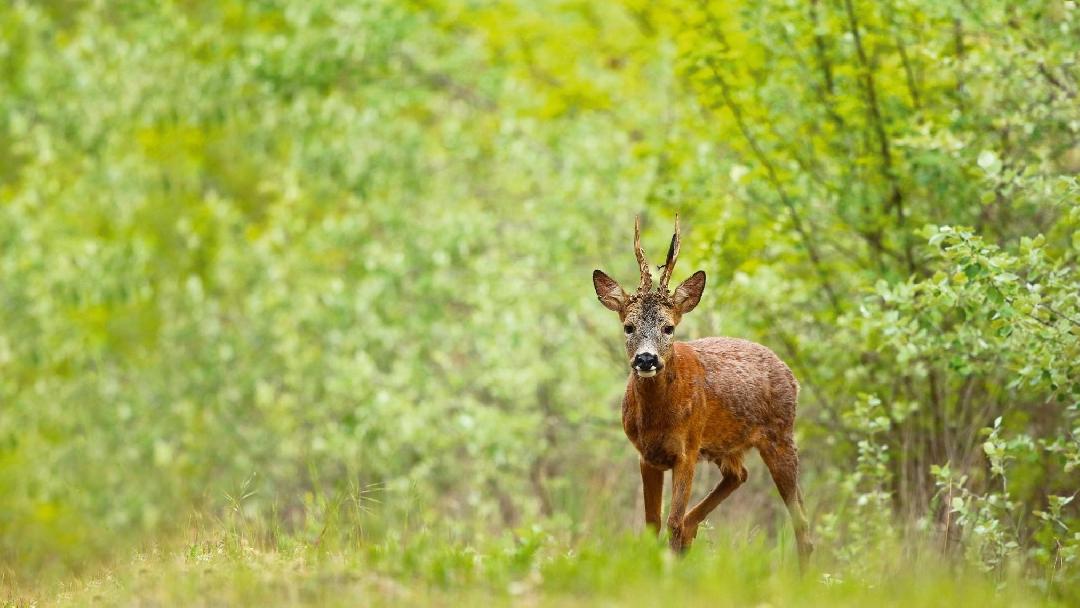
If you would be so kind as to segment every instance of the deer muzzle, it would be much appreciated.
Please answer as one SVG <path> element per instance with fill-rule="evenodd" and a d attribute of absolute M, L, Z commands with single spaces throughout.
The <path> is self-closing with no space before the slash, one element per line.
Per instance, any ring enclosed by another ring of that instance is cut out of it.
<path fill-rule="evenodd" d="M 654 353 L 646 352 L 641 352 L 636 354 L 632 362 L 632 367 L 639 377 L 646 378 L 655 376 L 659 371 L 663 369 L 663 363 L 659 356 Z"/>

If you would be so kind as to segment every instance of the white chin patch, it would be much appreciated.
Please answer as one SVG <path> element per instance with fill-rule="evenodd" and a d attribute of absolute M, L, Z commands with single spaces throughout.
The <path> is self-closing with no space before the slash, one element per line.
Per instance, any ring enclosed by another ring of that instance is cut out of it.
<path fill-rule="evenodd" d="M 657 370 L 653 369 L 654 370 L 645 371 L 639 370 L 635 370 L 638 376 L 642 378 L 649 378 L 654 376 L 657 374 Z"/>

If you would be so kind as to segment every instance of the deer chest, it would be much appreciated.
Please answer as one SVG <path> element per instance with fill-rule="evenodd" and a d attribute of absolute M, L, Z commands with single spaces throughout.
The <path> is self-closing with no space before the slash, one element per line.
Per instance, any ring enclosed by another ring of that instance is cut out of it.
<path fill-rule="evenodd" d="M 683 439 L 670 424 L 656 425 L 643 425 L 633 411 L 624 411 L 623 423 L 625 432 L 627 437 L 639 453 L 644 461 L 655 468 L 666 470 L 673 467 L 682 451 Z"/>
<path fill-rule="evenodd" d="M 673 445 L 669 438 L 660 436 L 640 438 L 632 441 L 644 461 L 654 468 L 665 470 L 671 469 L 678 460 L 679 450 Z"/>

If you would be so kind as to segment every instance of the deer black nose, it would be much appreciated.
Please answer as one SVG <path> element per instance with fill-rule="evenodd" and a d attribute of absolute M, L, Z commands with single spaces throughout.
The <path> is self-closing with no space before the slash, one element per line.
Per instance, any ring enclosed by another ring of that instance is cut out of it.
<path fill-rule="evenodd" d="M 660 361 L 657 355 L 652 353 L 639 353 L 634 357 L 632 365 L 636 370 L 647 371 L 658 369 L 660 366 Z"/>

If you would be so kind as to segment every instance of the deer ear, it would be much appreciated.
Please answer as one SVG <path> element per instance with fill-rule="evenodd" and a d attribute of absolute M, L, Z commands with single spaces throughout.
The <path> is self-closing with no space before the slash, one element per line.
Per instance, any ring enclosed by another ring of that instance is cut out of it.
<path fill-rule="evenodd" d="M 607 308 L 613 311 L 620 312 L 628 297 L 626 293 L 616 281 L 600 270 L 594 270 L 593 275 L 593 282 L 595 291 L 600 302 Z"/>
<path fill-rule="evenodd" d="M 698 305 L 706 282 L 706 276 L 704 272 L 700 270 L 692 275 L 678 286 L 672 296 L 676 309 L 682 314 L 688 313 Z"/>

